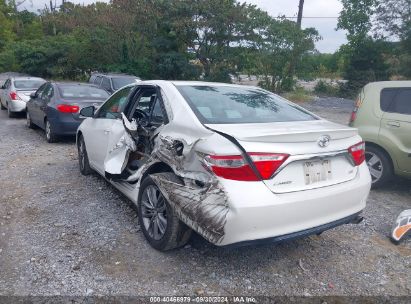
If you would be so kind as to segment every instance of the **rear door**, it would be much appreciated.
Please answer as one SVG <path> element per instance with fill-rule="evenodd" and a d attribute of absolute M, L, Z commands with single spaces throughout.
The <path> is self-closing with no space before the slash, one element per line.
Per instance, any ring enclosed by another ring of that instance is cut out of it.
<path fill-rule="evenodd" d="M 89 123 L 89 127 L 83 133 L 86 143 L 89 160 L 93 167 L 103 174 L 104 172 L 104 163 L 107 152 L 110 135 L 113 125 L 116 124 L 121 123 L 121 114 L 127 106 L 128 100 L 128 96 L 133 87 L 126 87 L 109 98 L 99 109 L 93 118 Z"/>
<path fill-rule="evenodd" d="M 379 138 L 389 146 L 394 158 L 393 160 L 397 165 L 400 171 L 411 172 L 411 88 L 390 88 L 382 90 L 381 97 L 381 107 L 384 112 L 381 123 Z"/>

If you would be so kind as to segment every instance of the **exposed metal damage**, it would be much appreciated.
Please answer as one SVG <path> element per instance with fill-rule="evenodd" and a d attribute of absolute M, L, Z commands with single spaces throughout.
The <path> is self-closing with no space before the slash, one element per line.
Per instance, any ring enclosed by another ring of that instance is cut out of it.
<path fill-rule="evenodd" d="M 130 122 L 123 114 L 124 133 L 116 145 L 107 155 L 105 164 L 106 176 L 112 174 L 120 175 L 123 182 L 137 182 L 152 165 L 159 162 L 165 163 L 172 168 L 173 173 L 150 174 L 150 176 L 173 207 L 177 215 L 182 221 L 209 241 L 216 244 L 220 243 L 224 236 L 224 230 L 229 210 L 227 195 L 215 176 L 204 168 L 194 148 L 201 139 L 197 138 L 193 140 L 180 138 L 173 138 L 174 133 L 161 127 L 152 130 L 140 125 L 134 120 Z M 130 171 L 131 163 L 137 159 L 144 159 L 144 164 Z M 140 146 L 149 147 L 151 151 L 141 151 Z M 127 176 L 123 175 L 125 171 L 131 172 Z M 141 144 L 144 139 L 145 143 Z"/>

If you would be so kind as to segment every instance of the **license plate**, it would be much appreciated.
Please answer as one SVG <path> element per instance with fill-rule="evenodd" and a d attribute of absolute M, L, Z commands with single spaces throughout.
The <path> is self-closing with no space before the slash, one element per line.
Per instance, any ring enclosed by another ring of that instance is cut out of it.
<path fill-rule="evenodd" d="M 315 161 L 305 162 L 304 165 L 304 170 L 305 184 L 308 185 L 331 179 L 332 175 L 331 168 L 331 161 L 329 160 L 323 160 L 319 161 Z"/>

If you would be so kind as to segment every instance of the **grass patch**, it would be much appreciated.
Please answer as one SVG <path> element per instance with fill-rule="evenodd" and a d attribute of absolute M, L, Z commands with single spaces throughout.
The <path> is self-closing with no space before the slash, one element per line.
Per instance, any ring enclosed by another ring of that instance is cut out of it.
<path fill-rule="evenodd" d="M 314 95 L 310 92 L 306 91 L 305 89 L 301 87 L 297 87 L 294 91 L 290 92 L 285 92 L 287 93 L 282 94 L 284 98 L 297 103 L 301 103 L 311 101 L 314 99 Z"/>

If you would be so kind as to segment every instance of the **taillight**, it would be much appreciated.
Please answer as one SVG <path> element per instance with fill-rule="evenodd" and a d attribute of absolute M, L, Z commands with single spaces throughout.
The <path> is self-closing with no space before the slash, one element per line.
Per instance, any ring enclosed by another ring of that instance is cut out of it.
<path fill-rule="evenodd" d="M 354 108 L 351 114 L 349 122 L 349 125 L 352 126 L 355 121 L 357 117 L 357 113 L 359 108 L 360 108 L 362 104 L 361 95 L 359 95 L 355 103 Z"/>
<path fill-rule="evenodd" d="M 75 105 L 63 104 L 59 104 L 58 106 L 57 104 L 57 109 L 59 112 L 66 113 L 77 113 L 79 110 L 79 106 Z"/>
<path fill-rule="evenodd" d="M 21 99 L 17 94 L 16 92 L 11 92 L 9 93 L 11 100 L 21 100 Z"/>
<path fill-rule="evenodd" d="M 253 170 L 246 160 L 240 155 L 219 156 L 215 155 L 208 155 L 203 159 L 208 168 L 218 176 L 226 179 L 242 181 L 259 181 L 260 179 L 254 172 Z M 268 153 L 248 153 L 263 180 L 269 179 L 285 161 L 290 156 L 286 154 Z"/>
<path fill-rule="evenodd" d="M 352 146 L 348 149 L 356 166 L 358 166 L 362 164 L 364 162 L 365 158 L 365 143 L 363 142 L 361 142 L 357 144 Z"/>

